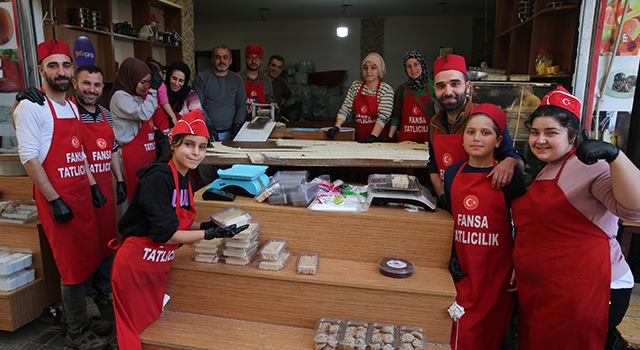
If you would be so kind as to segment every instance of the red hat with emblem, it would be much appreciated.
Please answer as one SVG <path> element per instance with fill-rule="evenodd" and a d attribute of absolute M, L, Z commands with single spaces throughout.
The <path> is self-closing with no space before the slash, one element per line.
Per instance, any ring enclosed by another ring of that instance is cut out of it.
<path fill-rule="evenodd" d="M 581 117 L 581 107 L 582 109 L 581 101 L 577 98 L 569 93 L 566 89 L 560 86 L 555 89 L 551 91 L 546 95 L 542 99 L 540 104 L 538 107 L 549 105 L 559 107 L 573 113 L 580 121 Z"/>
<path fill-rule="evenodd" d="M 496 105 L 489 103 L 484 103 L 475 107 L 472 112 L 471 116 L 475 115 L 480 114 L 486 115 L 495 121 L 499 128 L 501 133 L 503 132 L 505 127 L 507 123 L 507 119 L 506 115 L 502 109 Z"/>
<path fill-rule="evenodd" d="M 260 46 L 256 44 L 249 44 L 245 49 L 245 57 L 251 55 L 256 55 L 260 57 L 261 59 L 263 56 L 263 48 Z"/>
<path fill-rule="evenodd" d="M 209 131 L 208 131 L 204 117 L 204 116 L 199 108 L 187 114 L 180 119 L 176 124 L 173 130 L 172 134 L 174 135 L 183 134 L 201 136 L 208 138 L 210 137 Z"/>
<path fill-rule="evenodd" d="M 450 55 L 446 55 L 438 58 L 434 63 L 434 78 L 439 72 L 447 70 L 456 70 L 466 75 L 467 75 L 466 61 L 463 57 L 459 55 L 451 54 Z"/>
<path fill-rule="evenodd" d="M 67 55 L 73 62 L 73 57 L 71 54 L 69 47 L 66 42 L 61 41 L 57 40 L 47 40 L 37 45 L 37 49 L 38 63 L 39 64 L 47 57 L 51 55 L 58 54 L 62 54 Z"/>

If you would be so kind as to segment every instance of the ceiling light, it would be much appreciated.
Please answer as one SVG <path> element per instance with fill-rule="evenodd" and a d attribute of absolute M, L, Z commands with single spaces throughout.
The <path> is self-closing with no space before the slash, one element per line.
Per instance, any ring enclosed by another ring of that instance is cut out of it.
<path fill-rule="evenodd" d="M 350 4 L 344 4 L 344 0 L 342 2 L 342 9 L 341 22 L 340 26 L 337 27 L 336 32 L 337 36 L 342 38 L 348 36 L 348 27 L 345 25 L 344 20 L 344 15 L 346 11 L 347 7 L 353 6 Z"/>

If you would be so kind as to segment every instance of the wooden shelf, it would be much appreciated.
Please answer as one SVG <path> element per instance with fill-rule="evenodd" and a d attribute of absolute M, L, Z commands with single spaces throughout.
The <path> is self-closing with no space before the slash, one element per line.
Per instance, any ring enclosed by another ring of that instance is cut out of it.
<path fill-rule="evenodd" d="M 131 36 L 121 34 L 117 33 L 113 33 L 113 35 L 114 39 L 119 40 L 134 42 L 134 41 L 143 42 L 150 42 L 149 40 Z"/>
<path fill-rule="evenodd" d="M 62 24 L 59 26 L 67 28 L 81 31 L 85 31 L 89 33 L 93 33 L 107 35 L 111 35 L 112 33 L 106 28 L 103 29 L 105 30 L 98 30 L 93 28 L 74 25 L 66 24 Z"/>
<path fill-rule="evenodd" d="M 564 14 L 573 12 L 579 9 L 579 5 L 565 5 L 567 6 L 563 6 L 555 7 L 545 8 L 536 13 L 535 16 L 552 15 L 556 16 L 557 15 L 562 15 Z"/>

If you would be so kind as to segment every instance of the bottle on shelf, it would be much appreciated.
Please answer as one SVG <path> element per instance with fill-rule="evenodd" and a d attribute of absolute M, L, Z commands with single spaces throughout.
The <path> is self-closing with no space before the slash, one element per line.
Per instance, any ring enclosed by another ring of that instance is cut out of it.
<path fill-rule="evenodd" d="M 552 50 L 540 49 L 537 53 L 534 64 L 535 64 L 535 70 L 537 75 L 543 75 L 547 74 L 546 69 L 553 65 L 553 57 Z"/>
<path fill-rule="evenodd" d="M 150 14 L 151 18 L 151 27 L 153 32 L 152 39 L 155 41 L 160 41 L 159 34 L 159 30 L 158 25 L 159 21 L 157 18 L 156 13 L 151 12 L 153 13 Z"/>

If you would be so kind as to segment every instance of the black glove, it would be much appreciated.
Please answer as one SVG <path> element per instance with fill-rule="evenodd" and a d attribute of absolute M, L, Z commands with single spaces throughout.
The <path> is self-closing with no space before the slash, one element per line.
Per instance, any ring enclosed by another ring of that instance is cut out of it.
<path fill-rule="evenodd" d="M 393 138 L 389 137 L 381 137 L 383 138 L 379 138 L 378 137 L 377 142 L 393 142 Z"/>
<path fill-rule="evenodd" d="M 125 202 L 127 198 L 127 192 L 126 183 L 123 181 L 118 181 L 117 184 L 117 190 L 116 188 L 117 194 L 117 204 L 119 205 Z"/>
<path fill-rule="evenodd" d="M 153 89 L 158 90 L 161 85 L 163 81 L 163 80 L 159 73 L 155 73 L 152 77 L 150 83 L 150 88 Z"/>
<path fill-rule="evenodd" d="M 40 105 L 44 105 L 45 97 L 44 93 L 42 92 L 38 89 L 34 87 L 30 87 L 26 89 L 21 91 L 16 94 L 15 99 L 16 101 L 20 101 L 26 99 L 34 103 L 36 103 Z"/>
<path fill-rule="evenodd" d="M 211 220 L 209 221 L 200 223 L 199 229 L 202 230 L 207 230 L 205 229 L 220 227 L 220 226 Z"/>
<path fill-rule="evenodd" d="M 95 184 L 90 186 L 91 193 L 94 207 L 99 208 L 103 207 L 106 204 L 107 200 L 100 190 L 97 184 Z"/>
<path fill-rule="evenodd" d="M 54 219 L 59 222 L 65 222 L 69 221 L 75 217 L 70 207 L 59 197 L 49 202 Z"/>
<path fill-rule="evenodd" d="M 583 141 L 577 146 L 576 155 L 580 161 L 588 165 L 595 164 L 599 159 L 603 159 L 610 163 L 614 161 L 618 157 L 620 150 L 615 145 L 599 140 L 591 140 L 586 130 L 583 130 Z"/>
<path fill-rule="evenodd" d="M 457 255 L 453 254 L 452 255 L 450 259 L 448 267 L 454 281 L 458 282 L 462 279 L 460 278 L 467 276 L 467 273 L 461 269 L 460 263 L 458 259 Z"/>
<path fill-rule="evenodd" d="M 446 195 L 442 194 L 444 195 L 440 195 L 437 200 L 437 207 L 444 210 L 448 210 L 449 209 L 448 205 L 448 201 Z"/>
<path fill-rule="evenodd" d="M 237 135 L 240 130 L 242 126 L 242 124 L 233 124 L 231 128 L 230 129 L 230 138 L 233 139 L 234 139 L 236 135 Z"/>
<path fill-rule="evenodd" d="M 214 141 L 220 141 L 218 138 L 218 133 L 216 129 L 212 126 L 207 126 L 208 131 L 210 135 L 211 140 Z"/>
<path fill-rule="evenodd" d="M 213 227 L 205 229 L 205 233 L 204 238 L 206 240 L 210 240 L 215 238 L 232 237 L 249 227 L 248 223 L 239 227 L 238 227 L 234 224 L 226 227 Z"/>
<path fill-rule="evenodd" d="M 156 142 L 160 142 L 164 140 L 166 136 L 162 131 L 158 129 L 154 129 L 154 137 L 156 141 Z"/>
<path fill-rule="evenodd" d="M 378 139 L 376 135 L 371 134 L 371 135 L 364 139 L 358 141 L 358 143 L 372 143 L 377 141 Z"/>
<path fill-rule="evenodd" d="M 340 128 L 336 126 L 333 126 L 326 131 L 326 136 L 331 139 L 334 139 L 336 135 L 340 132 Z"/>

